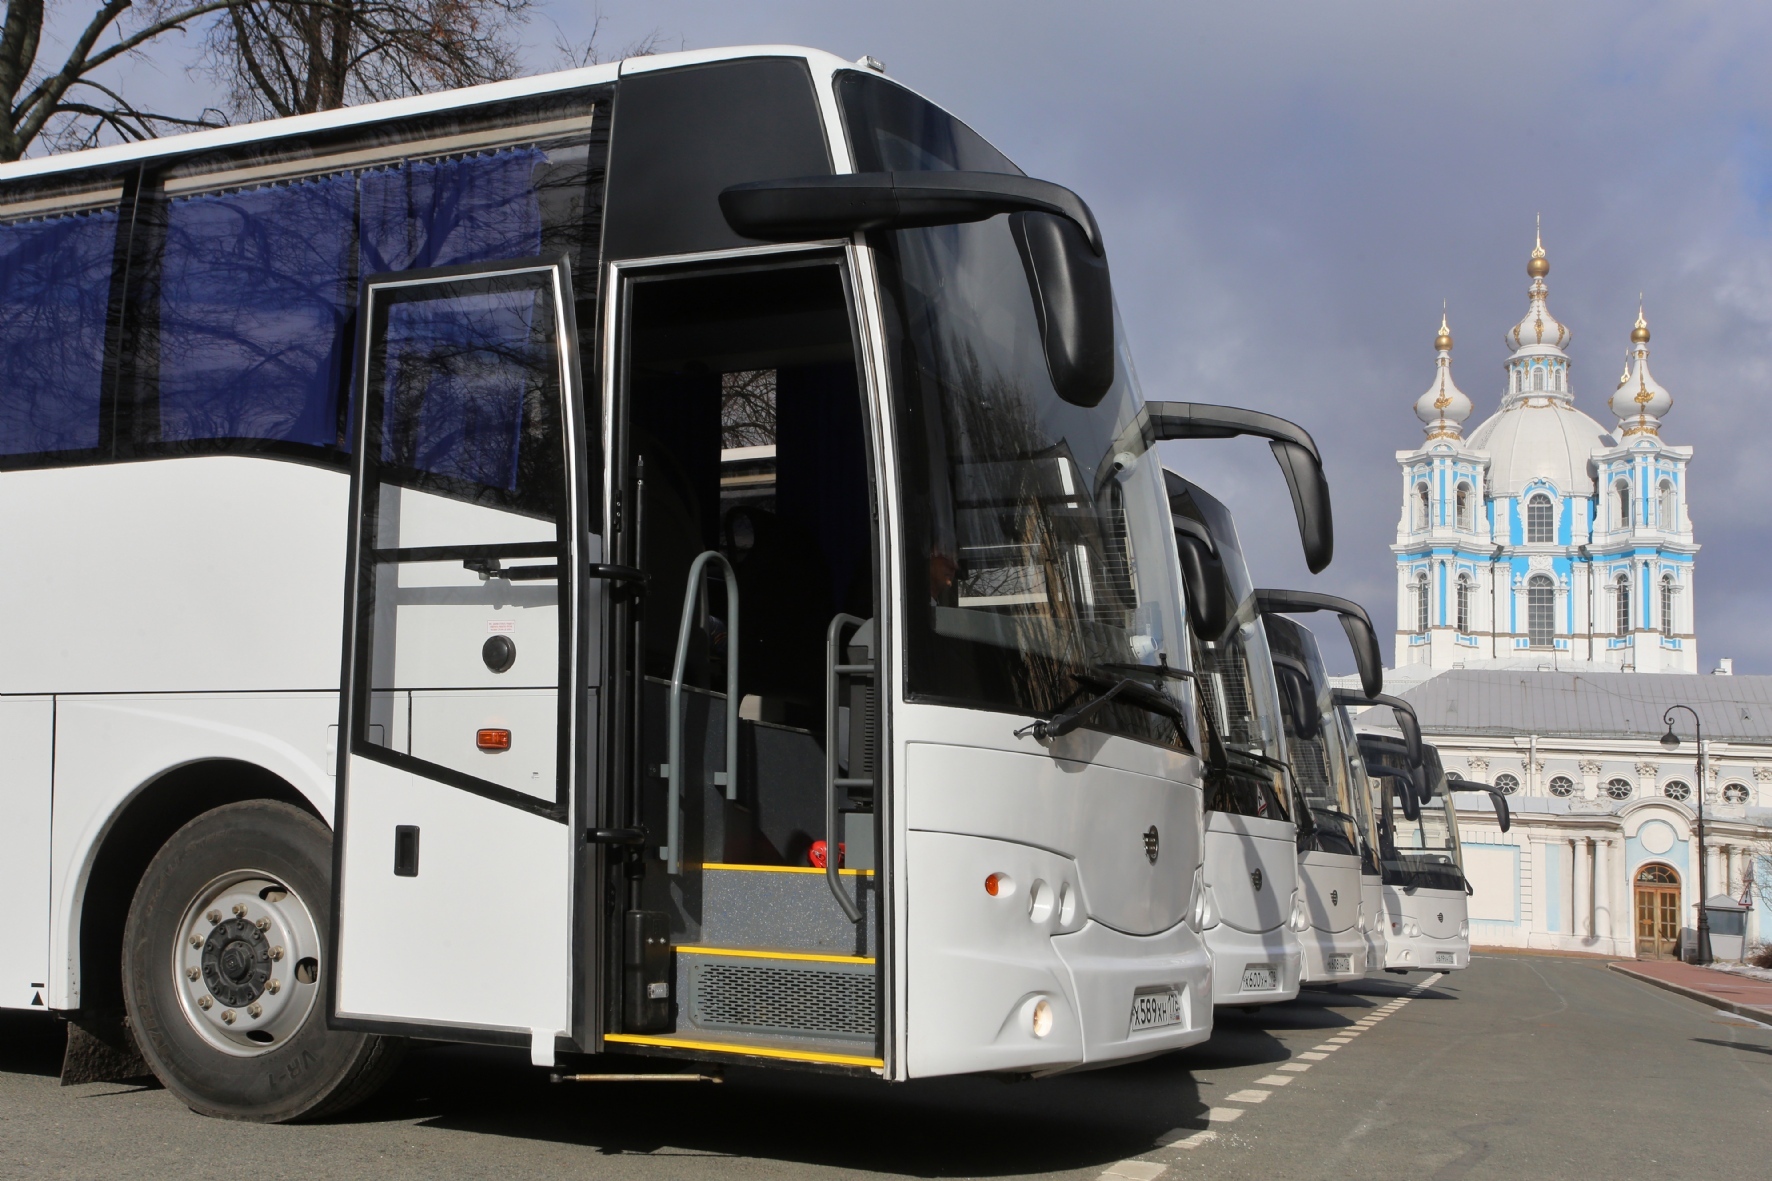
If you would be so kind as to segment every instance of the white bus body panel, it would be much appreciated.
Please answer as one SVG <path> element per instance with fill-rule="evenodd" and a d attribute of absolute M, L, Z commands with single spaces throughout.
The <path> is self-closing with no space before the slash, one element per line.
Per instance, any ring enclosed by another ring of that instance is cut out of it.
<path fill-rule="evenodd" d="M 568 966 L 571 843 L 566 825 L 354 755 L 350 767 L 349 829 L 386 838 L 345 841 L 339 912 L 337 1006 L 339 1016 L 410 1021 L 415 1023 L 563 1033 L 569 1029 Z M 392 874 L 395 826 L 414 824 L 420 828 L 419 877 Z"/>
<path fill-rule="evenodd" d="M 57 704 L 55 797 L 54 801 L 51 951 L 51 1008 L 79 1008 L 79 924 L 82 901 L 94 854 L 120 812 L 137 791 L 168 772 L 195 762 L 224 759 L 255 765 L 283 779 L 300 791 L 323 818 L 332 815 L 332 781 L 325 758 L 337 717 L 337 693 L 232 693 L 81 697 L 62 697 Z"/>
<path fill-rule="evenodd" d="M 0 511 L 12 552 L 30 557 L 26 571 L 0 588 L 0 603 L 17 626 L 9 633 L 9 656 L 0 666 L 0 693 L 195 692 L 338 689 L 348 478 L 343 472 L 259 457 L 207 456 L 7 473 L 0 483 Z"/>
<path fill-rule="evenodd" d="M 1360 862 L 1357 856 L 1311 850 L 1299 856 L 1300 891 L 1305 903 L 1309 925 L 1301 936 L 1303 955 L 1303 979 L 1305 983 L 1336 982 L 1358 979 L 1368 971 L 1366 939 L 1358 924 L 1362 904 Z"/>
<path fill-rule="evenodd" d="M 1442 971 L 1463 969 L 1469 966 L 1468 898 L 1463 890 L 1418 889 L 1411 891 L 1387 885 L 1383 890 L 1389 921 L 1386 967 L 1411 970 Z"/>
<path fill-rule="evenodd" d="M 1288 925 L 1298 888 L 1296 828 L 1292 822 L 1209 811 L 1205 813 L 1204 859 L 1206 880 L 1217 921 L 1202 933 L 1213 964 L 1213 1003 L 1233 1005 L 1272 1003 L 1296 999 L 1300 983 L 1301 948 L 1298 936 Z M 1244 991 L 1245 969 L 1261 965 L 1273 967 L 1276 988 Z M 1261 873 L 1261 887 L 1255 887 L 1255 872 Z"/>
<path fill-rule="evenodd" d="M 902 845 L 906 1074 L 911 1077 L 979 1071 L 1053 1070 L 1158 1053 L 1203 1041 L 1210 1034 L 1210 959 L 1199 936 L 1185 925 L 1193 876 L 1201 861 L 1202 812 L 1196 760 L 1147 745 L 1080 730 L 1047 746 L 1009 737 L 1019 718 L 911 704 L 897 710 L 896 733 L 946 741 L 903 741 L 900 761 Z M 1141 992 L 1172 989 L 1181 994 L 1181 1023 L 1143 1031 L 1130 1029 L 1134 997 Z M 1031 1007 L 1043 996 L 1054 1008 L 1053 1030 L 1043 1039 L 1030 1034 Z M 990 874 L 1006 874 L 1012 885 L 993 898 L 984 887 Z M 995 728 L 1010 749 L 978 746 Z M 1158 829 L 1158 856 L 1147 857 L 1145 833 Z"/>
<path fill-rule="evenodd" d="M 30 1008 L 47 1006 L 51 866 L 50 837 L 53 762 L 54 700 L 48 697 L 0 698 L 0 749 L 6 752 L 0 764 L 0 837 L 0 1008 Z"/>
<path fill-rule="evenodd" d="M 1367 962 L 1369 971 L 1377 971 L 1388 963 L 1387 929 L 1389 925 L 1384 906 L 1384 895 L 1381 877 L 1372 875 L 1361 875 L 1361 923 L 1367 944 Z"/>

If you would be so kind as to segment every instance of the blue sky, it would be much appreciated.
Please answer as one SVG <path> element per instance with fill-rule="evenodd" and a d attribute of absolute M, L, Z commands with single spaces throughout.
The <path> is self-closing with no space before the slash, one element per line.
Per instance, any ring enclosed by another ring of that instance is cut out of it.
<path fill-rule="evenodd" d="M 1652 369 L 1675 398 L 1663 437 L 1696 448 L 1690 502 L 1697 533 L 1700 660 L 1734 656 L 1738 671 L 1772 672 L 1772 521 L 1765 403 L 1772 367 L 1772 6 L 1630 2 L 1071 3 L 895 0 L 894 4 L 603 0 L 600 44 L 607 53 L 655 32 L 667 48 L 788 41 L 885 61 L 892 75 L 953 109 L 1034 174 L 1072 186 L 1093 204 L 1107 239 L 1118 294 L 1147 396 L 1241 403 L 1297 419 L 1322 443 L 1337 502 L 1338 560 L 1314 581 L 1303 566 L 1278 472 L 1256 442 L 1186 445 L 1170 456 L 1236 510 L 1259 584 L 1317 586 L 1362 600 L 1386 630 L 1395 616 L 1391 554 L 1401 490 L 1393 453 L 1422 439 L 1409 407 L 1433 376 L 1432 337 L 1445 299 L 1456 339 L 1454 375 L 1478 407 L 1471 426 L 1497 406 L 1505 353 L 1500 334 L 1523 313 L 1534 214 L 1543 213 L 1552 309 L 1572 330 L 1576 403 L 1602 423 L 1642 290 L 1654 336 Z M 544 5 L 529 32 L 531 66 L 553 68 L 555 28 L 582 39 L 598 10 L 581 2 Z M 132 67 L 139 83 L 205 106 L 202 89 L 168 59 Z M 1333 663 L 1348 666 L 1342 641 L 1325 636 Z"/>

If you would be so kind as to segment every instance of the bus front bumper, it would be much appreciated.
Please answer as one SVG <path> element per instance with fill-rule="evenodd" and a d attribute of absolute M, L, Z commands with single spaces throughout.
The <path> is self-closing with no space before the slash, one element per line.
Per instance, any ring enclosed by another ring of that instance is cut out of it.
<path fill-rule="evenodd" d="M 1204 932 L 1204 940 L 1212 960 L 1212 1004 L 1228 1006 L 1255 1005 L 1289 1001 L 1298 996 L 1302 970 L 1301 949 L 1296 936 L 1283 926 L 1267 932 L 1253 933 L 1241 931 L 1221 922 Z M 1272 987 L 1259 987 L 1271 975 Z"/>
<path fill-rule="evenodd" d="M 1367 937 L 1355 925 L 1341 932 L 1330 932 L 1311 927 L 1299 936 L 1303 954 L 1303 982 L 1307 984 L 1351 981 L 1363 977 L 1369 970 Z"/>
<path fill-rule="evenodd" d="M 1077 932 L 1052 937 L 1052 945 L 1070 975 L 1081 1019 L 1083 1038 L 1083 1066 L 1151 1056 L 1200 1043 L 1212 1034 L 1212 959 L 1203 940 L 1184 923 L 1152 936 L 1130 936 L 1091 921 Z M 1166 998 L 1172 991 L 1179 1002 L 1178 1021 L 1148 1028 L 1135 1028 L 1134 1009 L 1149 1010 L 1148 998 Z"/>

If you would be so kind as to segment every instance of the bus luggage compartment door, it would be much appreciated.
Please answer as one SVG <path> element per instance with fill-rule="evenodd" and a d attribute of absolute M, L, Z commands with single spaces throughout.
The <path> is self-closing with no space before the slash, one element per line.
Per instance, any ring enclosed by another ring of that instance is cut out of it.
<path fill-rule="evenodd" d="M 579 448 L 567 265 L 536 262 L 371 278 L 365 289 L 353 440 L 352 539 L 336 832 L 340 843 L 330 1000 L 335 1024 L 387 1028 L 442 1028 L 485 1039 L 551 1042 L 570 1027 L 569 970 L 572 845 L 567 822 L 585 705 L 568 687 L 588 684 L 588 657 L 578 641 L 584 597 Z"/>

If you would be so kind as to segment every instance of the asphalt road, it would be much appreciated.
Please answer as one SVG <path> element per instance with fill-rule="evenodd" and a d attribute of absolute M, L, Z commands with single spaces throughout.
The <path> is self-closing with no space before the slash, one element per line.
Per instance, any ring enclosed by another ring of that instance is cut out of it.
<path fill-rule="evenodd" d="M 449 1046 L 417 1049 L 382 1096 L 338 1122 L 278 1128 L 201 1119 L 151 1085 L 58 1086 L 60 1027 L 35 1015 L 0 1016 L 0 1176 L 207 1179 L 375 1177 L 634 1178 L 1041 1177 L 1138 1181 L 1206 1174 L 1222 1178 L 1765 1177 L 1772 1152 L 1772 1030 L 1610 972 L 1593 960 L 1481 955 L 1464 974 L 1379 978 L 1248 1014 L 1221 1014 L 1213 1040 L 1189 1052 L 1117 1069 L 1016 1084 L 970 1078 L 895 1086 L 790 1072 L 730 1070 L 725 1085 L 553 1085 L 521 1055 Z"/>

